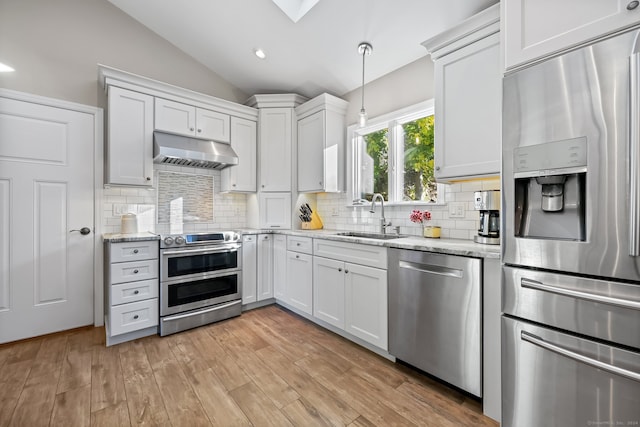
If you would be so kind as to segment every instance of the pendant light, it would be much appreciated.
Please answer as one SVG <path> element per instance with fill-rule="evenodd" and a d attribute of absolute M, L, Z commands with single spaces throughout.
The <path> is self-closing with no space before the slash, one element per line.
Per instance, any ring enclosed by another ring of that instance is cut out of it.
<path fill-rule="evenodd" d="M 358 53 L 363 56 L 362 67 L 362 86 L 361 90 L 362 96 L 362 102 L 361 109 L 359 115 L 359 126 L 364 127 L 367 122 L 367 115 L 364 104 L 364 96 L 365 74 L 365 55 L 371 55 L 372 51 L 372 45 L 367 42 L 361 42 L 358 46 Z"/>

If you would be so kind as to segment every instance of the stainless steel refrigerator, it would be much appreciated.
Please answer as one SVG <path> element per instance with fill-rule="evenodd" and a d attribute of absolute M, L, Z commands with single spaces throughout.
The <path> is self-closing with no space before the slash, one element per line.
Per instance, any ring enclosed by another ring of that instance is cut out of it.
<path fill-rule="evenodd" d="M 634 29 L 561 55 L 505 76 L 503 83 L 503 239 L 502 243 L 503 269 L 502 369 L 503 395 L 502 423 L 505 427 L 616 425 L 640 425 L 640 29 Z"/>

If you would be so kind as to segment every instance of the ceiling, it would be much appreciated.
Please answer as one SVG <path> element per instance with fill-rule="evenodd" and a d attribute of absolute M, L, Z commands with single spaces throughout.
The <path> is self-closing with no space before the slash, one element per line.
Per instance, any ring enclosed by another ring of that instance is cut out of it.
<path fill-rule="evenodd" d="M 108 0 L 114 5 L 209 68 L 246 94 L 295 92 L 311 98 L 325 91 L 340 96 L 360 86 L 362 77 L 362 56 L 358 54 L 358 44 L 364 40 L 373 45 L 373 54 L 366 57 L 366 83 L 373 80 L 427 55 L 420 43 L 497 2 L 497 0 L 320 0 L 304 15 L 294 23 L 280 7 L 270 0 Z M 256 48 L 264 49 L 268 58 L 260 60 L 253 54 Z M 290 4 L 301 3 L 301 7 L 308 8 L 309 0 L 288 0 Z"/>

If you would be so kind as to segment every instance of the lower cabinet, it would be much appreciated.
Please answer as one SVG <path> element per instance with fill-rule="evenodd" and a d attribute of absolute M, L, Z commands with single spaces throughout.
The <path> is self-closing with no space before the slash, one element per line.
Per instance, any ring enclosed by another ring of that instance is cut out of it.
<path fill-rule="evenodd" d="M 287 251 L 286 268 L 286 293 L 285 302 L 297 309 L 307 314 L 312 315 L 313 311 L 312 303 L 313 297 L 313 255 L 291 251 Z"/>
<path fill-rule="evenodd" d="M 260 301 L 274 297 L 273 278 L 273 236 L 270 234 L 258 234 L 257 255 L 258 255 L 257 272 L 257 300 Z"/>
<path fill-rule="evenodd" d="M 242 242 L 242 306 L 257 301 L 257 235 L 244 235 Z"/>
<path fill-rule="evenodd" d="M 287 264 L 287 236 L 280 234 L 273 234 L 273 281 L 274 297 L 278 300 L 284 301 L 286 296 L 286 286 Z"/>
<path fill-rule="evenodd" d="M 159 250 L 157 241 L 134 241 L 130 242 L 105 243 L 105 258 L 106 264 L 105 273 L 106 297 L 107 305 L 105 322 L 106 328 L 106 344 L 111 345 L 150 335 L 156 334 L 159 317 L 158 295 L 159 291 Z"/>
<path fill-rule="evenodd" d="M 373 246 L 314 239 L 313 281 L 313 316 L 381 349 L 388 351 L 387 270 L 361 264 L 382 266 L 386 267 L 386 248 Z M 337 259 L 328 258 L 333 256 Z"/>

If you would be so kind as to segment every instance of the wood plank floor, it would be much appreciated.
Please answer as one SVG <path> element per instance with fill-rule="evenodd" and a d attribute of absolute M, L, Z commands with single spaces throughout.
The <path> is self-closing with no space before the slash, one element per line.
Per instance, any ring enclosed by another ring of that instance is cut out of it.
<path fill-rule="evenodd" d="M 0 346 L 0 426 L 216 426 L 495 426 L 499 425 L 482 415 L 479 403 L 414 371 L 386 360 L 277 306 L 270 306 L 245 313 L 240 317 L 162 338 L 155 336 L 107 348 L 104 344 L 104 329 L 91 327 Z"/>

